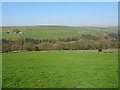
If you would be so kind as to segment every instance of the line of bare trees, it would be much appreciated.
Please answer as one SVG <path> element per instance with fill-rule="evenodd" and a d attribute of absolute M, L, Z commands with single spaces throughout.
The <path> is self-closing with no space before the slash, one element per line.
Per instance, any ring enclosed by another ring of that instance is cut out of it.
<path fill-rule="evenodd" d="M 50 50 L 81 50 L 98 49 L 104 49 L 115 48 L 119 48 L 118 37 L 116 33 L 116 36 L 113 32 L 113 34 L 109 34 L 106 36 L 104 36 L 100 37 L 102 36 L 90 35 L 83 35 L 79 37 L 64 38 L 52 39 L 39 39 L 27 38 L 23 37 L 25 38 L 19 38 L 11 40 L 6 39 L 2 39 L 2 50 L 0 51 L 4 52 L 7 52 L 20 50 L 33 51 Z"/>

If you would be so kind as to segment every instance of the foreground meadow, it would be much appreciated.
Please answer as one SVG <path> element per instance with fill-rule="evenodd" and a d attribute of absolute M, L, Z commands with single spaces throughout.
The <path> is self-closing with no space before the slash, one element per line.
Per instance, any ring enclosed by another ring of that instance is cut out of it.
<path fill-rule="evenodd" d="M 51 52 L 47 51 L 35 52 L 30 52 L 10 53 L 3 53 L 3 79 L 2 85 L 3 83 L 3 88 L 117 88 L 118 78 L 118 65 L 118 54 L 116 53 L 81 53 L 77 51 L 67 52 L 69 51 L 57 51 Z"/>

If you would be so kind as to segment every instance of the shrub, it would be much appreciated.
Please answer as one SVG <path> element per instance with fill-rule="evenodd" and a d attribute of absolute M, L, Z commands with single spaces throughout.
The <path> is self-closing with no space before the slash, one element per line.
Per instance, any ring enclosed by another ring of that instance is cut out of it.
<path fill-rule="evenodd" d="M 40 50 L 38 46 L 36 46 L 34 50 L 36 51 L 40 51 Z"/>
<path fill-rule="evenodd" d="M 102 52 L 102 49 L 98 49 L 99 52 Z"/>

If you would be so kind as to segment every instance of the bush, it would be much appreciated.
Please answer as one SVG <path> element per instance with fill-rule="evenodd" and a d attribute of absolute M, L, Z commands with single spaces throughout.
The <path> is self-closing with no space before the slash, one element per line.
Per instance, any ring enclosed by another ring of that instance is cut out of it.
<path fill-rule="evenodd" d="M 98 49 L 99 52 L 102 52 L 102 49 Z"/>
<path fill-rule="evenodd" d="M 40 51 L 40 50 L 37 45 L 34 50 L 36 51 Z"/>

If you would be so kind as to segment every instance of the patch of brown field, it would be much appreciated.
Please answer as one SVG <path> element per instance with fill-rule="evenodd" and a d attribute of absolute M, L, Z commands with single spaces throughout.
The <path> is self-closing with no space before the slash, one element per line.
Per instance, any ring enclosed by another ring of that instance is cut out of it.
<path fill-rule="evenodd" d="M 113 26 L 101 25 L 96 25 L 94 26 L 82 26 L 85 27 L 116 27 L 118 26 Z"/>
<path fill-rule="evenodd" d="M 106 26 L 99 25 L 95 26 L 92 27 L 116 27 L 114 26 Z"/>

